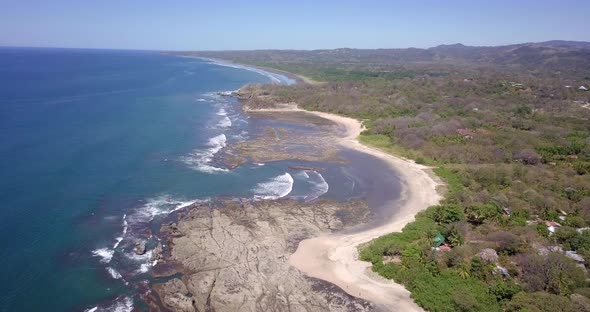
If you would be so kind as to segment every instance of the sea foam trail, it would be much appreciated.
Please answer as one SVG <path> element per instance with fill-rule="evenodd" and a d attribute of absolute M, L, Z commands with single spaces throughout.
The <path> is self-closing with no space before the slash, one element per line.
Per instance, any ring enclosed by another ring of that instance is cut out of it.
<path fill-rule="evenodd" d="M 294 182 L 293 177 L 289 173 L 285 173 L 274 178 L 269 181 L 260 183 L 259 182 L 253 190 L 254 194 L 255 192 L 254 198 L 259 200 L 264 199 L 278 199 L 287 196 L 292 190 Z"/>
<path fill-rule="evenodd" d="M 181 161 L 188 165 L 192 168 L 199 171 L 207 173 L 223 172 L 227 172 L 227 169 L 214 167 L 209 164 L 212 160 L 215 154 L 225 147 L 227 139 L 224 133 L 216 136 L 209 139 L 207 144 L 208 148 L 204 150 L 199 150 L 193 151 L 190 155 L 181 157 Z"/>

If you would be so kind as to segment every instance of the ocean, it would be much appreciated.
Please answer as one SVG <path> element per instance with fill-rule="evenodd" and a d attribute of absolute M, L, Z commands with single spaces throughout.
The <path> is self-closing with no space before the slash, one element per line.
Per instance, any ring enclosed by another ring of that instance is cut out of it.
<path fill-rule="evenodd" d="M 142 305 L 137 294 L 146 289 L 150 279 L 151 251 L 155 244 L 149 230 L 171 213 L 198 201 L 206 201 L 219 196 L 265 199 L 288 197 L 302 199 L 363 197 L 372 182 L 363 182 L 372 171 L 384 171 L 374 164 L 368 168 L 325 164 L 326 172 L 295 172 L 289 168 L 294 161 L 282 161 L 264 164 L 248 163 L 229 171 L 215 156 L 224 148 L 255 135 L 256 119 L 244 115 L 235 99 L 225 95 L 249 83 L 295 83 L 291 78 L 259 70 L 201 59 L 181 57 L 154 52 L 67 49 L 0 48 L 0 216 L 0 311 L 127 311 Z M 399 194 L 383 190 L 388 195 L 369 196 L 376 208 Z M 147 241 L 148 252 L 141 257 L 132 251 L 136 241 Z M 346 157 L 353 162 L 370 163 L 366 156 L 349 152 Z"/>

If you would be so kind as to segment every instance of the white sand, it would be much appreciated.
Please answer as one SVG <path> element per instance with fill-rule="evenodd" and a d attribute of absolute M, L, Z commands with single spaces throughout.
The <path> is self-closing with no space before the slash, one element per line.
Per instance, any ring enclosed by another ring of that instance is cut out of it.
<path fill-rule="evenodd" d="M 358 246 L 379 237 L 392 232 L 399 232 L 408 223 L 413 221 L 415 216 L 418 212 L 438 203 L 441 197 L 435 188 L 442 183 L 431 173 L 429 168 L 366 146 L 361 144 L 357 139 L 363 128 L 362 124 L 357 120 L 328 113 L 305 111 L 306 112 L 332 121 L 346 128 L 346 134 L 339 143 L 343 146 L 375 156 L 388 163 L 394 171 L 398 173 L 403 184 L 402 198 L 396 205 L 391 207 L 395 212 L 392 218 L 385 224 L 381 226 L 352 234 L 330 234 L 302 241 L 294 254 L 289 259 L 290 264 L 309 276 L 327 281 L 338 286 L 351 295 L 362 298 L 374 303 L 388 311 L 424 311 L 410 297 L 410 293 L 403 286 L 378 276 L 370 270 L 371 263 L 358 260 Z M 262 111 L 304 111 L 293 105 L 275 109 L 266 109 Z"/>

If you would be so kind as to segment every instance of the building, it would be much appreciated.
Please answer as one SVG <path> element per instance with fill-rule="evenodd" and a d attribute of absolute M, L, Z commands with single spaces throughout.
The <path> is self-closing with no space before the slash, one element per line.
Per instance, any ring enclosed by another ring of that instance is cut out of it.
<path fill-rule="evenodd" d="M 545 225 L 546 225 L 548 229 L 551 234 L 555 233 L 556 229 L 560 227 L 561 225 L 558 223 L 554 221 L 545 221 Z"/>

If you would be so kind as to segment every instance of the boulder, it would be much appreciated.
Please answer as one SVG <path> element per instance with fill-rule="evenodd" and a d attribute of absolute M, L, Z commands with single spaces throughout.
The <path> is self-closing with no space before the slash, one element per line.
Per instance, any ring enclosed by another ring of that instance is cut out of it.
<path fill-rule="evenodd" d="M 141 255 L 145 254 L 146 250 L 146 247 L 144 242 L 138 242 L 135 244 L 134 251 L 137 255 Z"/>
<path fill-rule="evenodd" d="M 480 256 L 481 260 L 487 263 L 495 263 L 497 262 L 499 257 L 498 256 L 497 252 L 493 249 L 489 248 L 484 248 L 479 254 L 479 258 Z"/>

